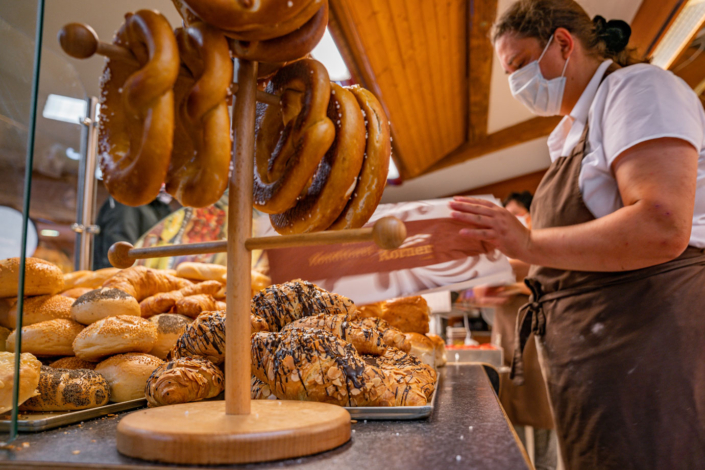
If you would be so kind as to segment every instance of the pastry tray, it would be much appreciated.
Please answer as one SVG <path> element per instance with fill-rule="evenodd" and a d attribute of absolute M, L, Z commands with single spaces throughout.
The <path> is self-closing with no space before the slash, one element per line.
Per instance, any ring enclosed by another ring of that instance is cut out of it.
<path fill-rule="evenodd" d="M 352 419 L 357 420 L 412 420 L 428 418 L 433 412 L 436 402 L 441 380 L 439 375 L 433 394 L 427 405 L 421 406 L 395 407 L 344 407 L 350 414 Z"/>
<path fill-rule="evenodd" d="M 44 412 L 38 412 L 20 411 L 18 421 L 18 431 L 23 432 L 36 432 L 43 431 L 77 423 L 96 418 L 145 406 L 146 404 L 146 399 L 138 399 L 119 403 L 115 403 L 99 407 L 84 410 L 72 411 Z M 0 419 L 0 432 L 10 432 L 11 420 L 7 419 Z M 6 413 L 3 417 L 8 416 Z"/>

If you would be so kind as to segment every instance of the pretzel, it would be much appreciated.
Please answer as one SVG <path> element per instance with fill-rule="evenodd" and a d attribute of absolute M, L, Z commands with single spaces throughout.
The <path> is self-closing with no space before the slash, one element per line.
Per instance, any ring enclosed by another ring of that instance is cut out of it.
<path fill-rule="evenodd" d="M 197 18 L 222 30 L 231 38 L 247 41 L 262 41 L 286 35 L 299 28 L 314 16 L 314 15 L 328 0 L 172 0 L 185 21 L 192 21 Z"/>
<path fill-rule="evenodd" d="M 336 221 L 328 229 L 335 230 L 362 227 L 371 217 L 380 201 L 385 187 L 389 168 L 389 163 L 391 152 L 391 145 L 389 121 L 381 104 L 373 94 L 367 90 L 358 86 L 348 88 L 356 97 L 365 117 L 367 128 L 367 142 L 364 160 L 357 184 L 347 205 Z"/>
<path fill-rule="evenodd" d="M 179 71 L 178 49 L 169 23 L 161 14 L 150 10 L 141 10 L 134 14 L 127 14 L 125 22 L 116 34 L 114 43 L 130 50 L 140 64 L 139 69 L 120 61 L 107 59 L 101 82 L 101 116 L 99 130 L 99 152 L 101 156 L 100 164 L 105 185 L 112 196 L 121 203 L 132 206 L 145 205 L 156 198 L 166 175 L 171 155 L 174 121 L 173 87 Z"/>
<path fill-rule="evenodd" d="M 261 41 L 249 41 L 231 40 L 231 49 L 234 57 L 250 60 L 269 62 L 285 62 L 302 58 L 314 48 L 322 38 L 328 23 L 328 2 L 324 4 L 308 22 L 293 32 L 273 39 Z"/>
<path fill-rule="evenodd" d="M 190 207 L 205 207 L 213 204 L 220 199 L 228 184 L 231 145 L 230 132 L 230 120 L 226 101 L 233 78 L 233 67 L 226 38 L 216 29 L 199 21 L 186 28 L 177 28 L 176 37 L 181 59 L 190 75 L 181 74 L 175 85 L 175 98 L 176 106 L 174 143 L 171 161 L 166 178 L 166 190 L 176 198 L 182 205 Z"/>
<path fill-rule="evenodd" d="M 280 234 L 302 233 L 325 230 L 336 220 L 345 207 L 355 187 L 362 165 L 366 145 L 364 120 L 358 103 L 354 95 L 343 87 L 332 83 L 330 101 L 328 107 L 328 118 L 336 123 L 336 138 L 323 158 L 307 189 L 295 206 L 282 214 L 270 215 L 272 226 Z"/>
<path fill-rule="evenodd" d="M 254 204 L 257 209 L 270 214 L 282 213 L 295 205 L 298 198 L 314 174 L 319 163 L 335 138 L 334 123 L 326 116 L 331 89 L 328 74 L 324 66 L 316 60 L 304 59 L 285 66 L 272 79 L 266 90 L 280 97 L 281 106 L 267 107 L 259 102 L 257 106 L 257 115 L 253 196 Z"/>

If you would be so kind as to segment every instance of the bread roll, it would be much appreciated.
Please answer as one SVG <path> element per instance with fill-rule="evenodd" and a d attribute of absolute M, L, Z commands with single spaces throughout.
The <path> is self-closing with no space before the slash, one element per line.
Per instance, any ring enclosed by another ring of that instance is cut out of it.
<path fill-rule="evenodd" d="M 104 268 L 88 273 L 90 274 L 75 281 L 73 287 L 82 287 L 91 289 L 95 289 L 100 287 L 108 280 L 121 271 L 119 268 Z"/>
<path fill-rule="evenodd" d="M 183 358 L 174 360 L 159 366 L 148 379 L 145 391 L 149 406 L 153 407 L 199 401 L 217 396 L 224 388 L 224 377 L 220 369 L 206 359 L 195 357 L 197 358 Z"/>
<path fill-rule="evenodd" d="M 153 348 L 149 353 L 161 359 L 166 359 L 168 354 L 175 346 L 177 341 L 192 320 L 192 319 L 186 316 L 177 314 L 159 314 L 149 318 L 149 321 L 156 325 L 157 329 L 157 339 Z"/>
<path fill-rule="evenodd" d="M 21 404 L 33 396 L 38 394 L 37 388 L 40 378 L 41 362 L 36 359 L 32 354 L 24 353 L 20 355 L 20 372 L 19 376 L 20 382 L 18 403 Z M 14 366 L 15 354 L 7 352 L 0 352 L 0 414 L 8 411 L 12 409 L 12 399 L 14 379 Z"/>
<path fill-rule="evenodd" d="M 440 336 L 433 334 L 427 334 L 426 336 L 434 343 L 435 351 L 435 367 L 442 367 L 446 364 L 447 360 L 447 355 L 444 341 Z"/>
<path fill-rule="evenodd" d="M 145 388 L 148 379 L 157 367 L 165 362 L 160 359 L 149 354 L 133 353 L 115 355 L 99 363 L 94 370 L 104 376 L 110 386 L 110 401 L 117 403 L 141 398 L 145 398 Z"/>
<path fill-rule="evenodd" d="M 63 275 L 64 281 L 64 290 L 72 289 L 77 287 L 81 280 L 87 279 L 89 276 L 93 275 L 93 271 L 87 270 L 80 270 L 74 272 L 68 273 Z"/>
<path fill-rule="evenodd" d="M 59 359 L 49 364 L 49 368 L 50 367 L 57 369 L 65 369 L 72 370 L 81 369 L 94 370 L 96 365 L 95 363 L 90 362 L 79 359 L 74 356 L 70 356 Z"/>
<path fill-rule="evenodd" d="M 157 339 L 157 328 L 152 322 L 138 317 L 126 315 L 104 318 L 86 327 L 75 339 L 73 343 L 73 349 L 77 358 L 89 361 L 96 362 L 107 356 L 129 352 L 149 352 L 154 346 Z"/>
<path fill-rule="evenodd" d="M 70 319 L 70 312 L 73 299 L 59 295 L 41 295 L 43 296 L 29 297 L 25 298 L 23 304 L 23 326 L 27 326 L 45 321 L 56 319 Z M 17 325 L 17 302 L 8 310 L 7 315 L 0 315 L 0 325 L 11 329 L 15 329 Z"/>
<path fill-rule="evenodd" d="M 9 336 L 12 332 L 10 329 L 4 327 L 0 327 L 0 351 L 6 351 L 6 341 Z"/>
<path fill-rule="evenodd" d="M 251 293 L 253 297 L 262 290 L 273 284 L 270 277 L 257 271 L 253 270 L 251 272 Z"/>
<path fill-rule="evenodd" d="M 75 354 L 72 345 L 75 339 L 84 328 L 84 326 L 71 320 L 65 319 L 54 319 L 23 327 L 22 330 L 22 352 L 29 352 L 36 356 L 71 356 Z M 15 352 L 15 344 L 16 330 L 9 335 L 6 341 L 7 351 Z"/>
<path fill-rule="evenodd" d="M 82 295 L 92 290 L 91 288 L 85 287 L 76 287 L 64 291 L 60 293 L 60 295 L 71 298 L 76 299 Z"/>
<path fill-rule="evenodd" d="M 420 296 L 413 296 L 402 298 L 392 299 L 385 302 L 358 307 L 358 314 L 362 317 L 377 317 L 385 320 L 392 326 L 406 333 L 415 332 L 415 333 L 426 334 L 429 330 L 429 309 L 426 300 Z"/>
<path fill-rule="evenodd" d="M 135 298 L 118 289 L 112 288 L 99 288 L 86 293 L 75 300 L 70 310 L 71 318 L 76 321 L 83 324 L 88 325 L 104 318 L 122 315 L 135 316 L 141 316 L 140 306 Z"/>
<path fill-rule="evenodd" d="M 82 369 L 76 370 L 58 369 L 42 365 L 38 387 L 39 395 L 29 399 L 21 406 L 21 410 L 38 411 L 60 411 L 79 410 L 93 408 L 107 404 L 110 397 L 110 388 L 105 378 L 100 374 L 90 370 Z"/>
<path fill-rule="evenodd" d="M 26 258 L 26 263 L 24 289 L 24 296 L 32 296 L 49 294 L 53 295 L 63 290 L 64 286 L 63 273 L 57 266 L 49 262 L 36 258 Z M 20 258 L 10 258 L 0 261 L 0 298 L 14 297 L 18 297 L 18 292 L 20 265 Z"/>
<path fill-rule="evenodd" d="M 405 333 L 407 341 L 411 343 L 411 349 L 408 353 L 418 358 L 421 362 L 435 368 L 435 345 L 427 336 L 417 333 Z"/>
<path fill-rule="evenodd" d="M 205 281 L 208 280 L 215 280 L 224 283 L 226 282 L 227 268 L 221 265 L 215 264 L 192 262 L 183 262 L 176 268 L 177 276 L 191 280 Z"/>

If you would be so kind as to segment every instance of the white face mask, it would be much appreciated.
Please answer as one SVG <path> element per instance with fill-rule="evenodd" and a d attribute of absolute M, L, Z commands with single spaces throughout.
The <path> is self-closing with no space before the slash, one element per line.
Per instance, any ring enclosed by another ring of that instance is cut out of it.
<path fill-rule="evenodd" d="M 534 114 L 541 116 L 559 115 L 562 102 L 566 80 L 565 73 L 570 56 L 566 61 L 561 77 L 549 80 L 543 77 L 539 64 L 545 54 L 553 39 L 552 35 L 538 60 L 534 61 L 513 73 L 509 77 L 510 88 L 513 96 L 522 103 Z"/>

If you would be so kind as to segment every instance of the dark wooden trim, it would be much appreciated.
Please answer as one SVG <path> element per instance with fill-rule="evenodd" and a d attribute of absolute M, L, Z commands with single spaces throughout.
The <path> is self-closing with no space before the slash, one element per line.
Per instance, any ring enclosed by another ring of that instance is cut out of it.
<path fill-rule="evenodd" d="M 631 23 L 632 33 L 629 46 L 637 49 L 637 53 L 642 57 L 649 57 L 672 24 L 675 19 L 687 3 L 686 0 L 644 0 Z"/>
<path fill-rule="evenodd" d="M 466 161 L 475 158 L 529 141 L 538 138 L 548 136 L 560 121 L 561 117 L 536 117 L 518 124 L 494 133 L 475 143 L 467 143 L 462 145 L 427 170 L 425 174 L 440 170 Z"/>

